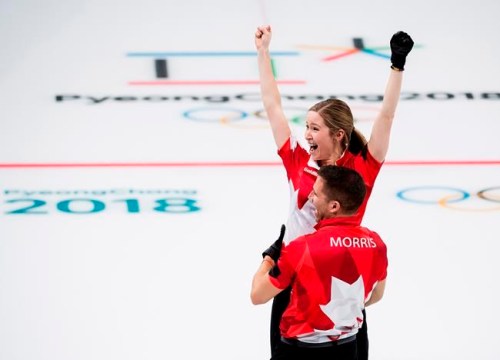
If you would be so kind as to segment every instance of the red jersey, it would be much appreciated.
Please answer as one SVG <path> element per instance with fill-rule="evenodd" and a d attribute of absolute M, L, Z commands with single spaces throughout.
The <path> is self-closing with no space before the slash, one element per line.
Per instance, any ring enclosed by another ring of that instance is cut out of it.
<path fill-rule="evenodd" d="M 281 158 L 285 168 L 290 188 L 290 203 L 289 214 L 286 226 L 285 244 L 302 235 L 312 233 L 316 223 L 313 204 L 307 199 L 313 188 L 319 166 L 310 156 L 309 152 L 301 146 L 294 137 L 290 137 L 278 151 L 278 154 Z M 361 153 L 356 154 L 346 151 L 341 158 L 337 160 L 336 165 L 345 167 L 356 170 L 363 178 L 367 189 L 365 200 L 354 217 L 356 223 L 360 224 L 366 209 L 367 202 L 382 164 L 375 159 L 369 152 L 366 147 Z"/>
<path fill-rule="evenodd" d="M 280 271 L 279 275 L 270 275 L 270 280 L 277 288 L 284 289 L 291 285 L 292 289 L 290 301 L 282 317 L 280 325 L 281 335 L 286 338 L 296 338 L 305 342 L 318 343 L 332 341 L 351 336 L 357 333 L 363 321 L 362 311 L 377 282 L 386 279 L 388 262 L 386 246 L 378 234 L 364 227 L 358 226 L 356 217 L 340 217 L 320 221 L 316 226 L 317 231 L 294 240 L 283 249 L 277 264 Z"/>

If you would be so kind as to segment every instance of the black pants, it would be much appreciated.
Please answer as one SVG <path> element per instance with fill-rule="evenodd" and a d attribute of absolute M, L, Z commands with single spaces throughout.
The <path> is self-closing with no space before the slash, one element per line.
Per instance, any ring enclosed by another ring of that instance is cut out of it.
<path fill-rule="evenodd" d="M 368 360 L 369 354 L 369 343 L 367 331 L 366 313 L 364 308 L 362 312 L 363 313 L 364 321 L 362 327 L 358 330 L 357 337 L 357 352 L 358 360 Z"/>
<path fill-rule="evenodd" d="M 281 342 L 280 340 L 281 336 L 279 327 L 282 316 L 290 300 L 291 286 L 277 295 L 273 300 L 271 313 L 270 334 L 271 354 L 273 359 Z M 357 352 L 358 360 L 368 360 L 368 354 L 369 344 L 367 332 L 367 326 L 365 309 L 363 310 L 364 322 L 362 328 L 359 329 L 357 336 Z"/>
<path fill-rule="evenodd" d="M 357 345 L 356 340 L 353 341 L 339 345 L 334 345 L 329 347 L 315 348 L 307 348 L 299 347 L 287 344 L 280 341 L 276 346 L 275 353 L 270 360 L 350 360 L 357 360 Z"/>

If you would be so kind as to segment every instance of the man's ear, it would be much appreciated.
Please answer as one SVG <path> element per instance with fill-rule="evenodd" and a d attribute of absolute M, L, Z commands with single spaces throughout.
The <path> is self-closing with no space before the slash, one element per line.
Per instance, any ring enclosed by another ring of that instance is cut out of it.
<path fill-rule="evenodd" d="M 331 200 L 329 205 L 329 209 L 332 214 L 338 214 L 340 210 L 340 204 L 339 202 L 335 200 Z"/>

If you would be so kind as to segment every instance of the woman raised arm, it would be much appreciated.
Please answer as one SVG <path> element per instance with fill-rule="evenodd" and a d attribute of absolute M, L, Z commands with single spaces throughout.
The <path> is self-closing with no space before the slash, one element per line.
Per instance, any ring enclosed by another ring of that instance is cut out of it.
<path fill-rule="evenodd" d="M 287 119 L 284 114 L 281 102 L 281 97 L 273 72 L 269 47 L 272 35 L 270 25 L 258 27 L 255 34 L 255 44 L 257 51 L 258 61 L 258 65 L 260 77 L 261 96 L 264 108 L 267 114 L 272 130 L 275 142 L 279 150 L 292 134 Z"/>
<path fill-rule="evenodd" d="M 404 68 L 406 57 L 413 47 L 413 41 L 407 33 L 400 31 L 393 35 L 390 42 L 391 48 L 391 69 L 385 91 L 381 110 L 378 115 L 373 125 L 370 137 L 368 143 L 368 149 L 374 158 L 380 162 L 384 162 L 389 146 L 390 136 L 392 125 L 400 95 Z"/>

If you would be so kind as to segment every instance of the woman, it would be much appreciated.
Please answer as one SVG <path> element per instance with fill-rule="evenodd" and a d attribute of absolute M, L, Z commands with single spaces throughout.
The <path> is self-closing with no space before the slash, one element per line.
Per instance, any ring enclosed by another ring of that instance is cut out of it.
<path fill-rule="evenodd" d="M 286 229 L 285 242 L 289 242 L 301 235 L 313 232 L 316 222 L 313 207 L 307 200 L 317 176 L 317 171 L 321 165 L 335 165 L 347 167 L 356 170 L 363 178 L 367 187 L 367 191 L 363 204 L 354 216 L 357 222 L 361 223 L 373 186 L 388 150 L 391 127 L 400 95 L 403 73 L 406 57 L 413 47 L 413 42 L 410 36 L 403 32 L 397 32 L 391 39 L 391 69 L 386 87 L 381 109 L 376 118 L 368 142 L 354 127 L 353 117 L 350 108 L 344 101 L 336 99 L 327 99 L 312 106 L 307 112 L 305 138 L 310 149 L 303 148 L 293 136 L 289 124 L 282 107 L 280 93 L 273 73 L 269 49 L 272 33 L 269 25 L 258 27 L 255 33 L 255 45 L 257 50 L 262 102 L 271 126 L 274 139 L 286 170 L 291 190 L 290 210 Z M 280 338 L 279 327 L 281 316 L 289 301 L 289 292 L 283 291 L 274 299 L 271 318 L 271 351 L 273 355 Z M 359 359 L 368 359 L 368 340 L 366 330 L 366 314 L 362 329 L 357 336 Z"/>

